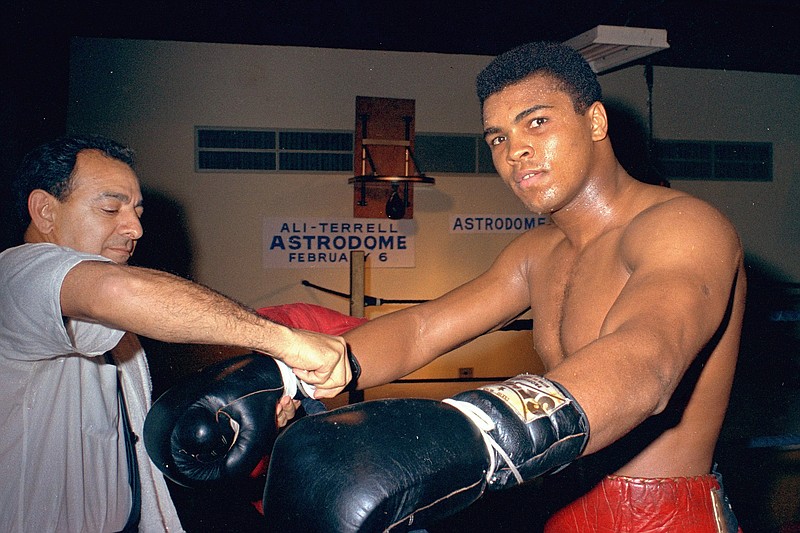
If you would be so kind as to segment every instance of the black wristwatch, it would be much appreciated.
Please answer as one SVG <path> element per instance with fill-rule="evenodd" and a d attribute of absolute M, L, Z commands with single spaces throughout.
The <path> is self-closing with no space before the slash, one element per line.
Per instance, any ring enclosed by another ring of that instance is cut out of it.
<path fill-rule="evenodd" d="M 345 387 L 342 391 L 352 391 L 356 390 L 358 380 L 361 374 L 361 367 L 348 344 L 347 349 L 347 356 L 351 371 L 352 376 L 350 381 Z"/>

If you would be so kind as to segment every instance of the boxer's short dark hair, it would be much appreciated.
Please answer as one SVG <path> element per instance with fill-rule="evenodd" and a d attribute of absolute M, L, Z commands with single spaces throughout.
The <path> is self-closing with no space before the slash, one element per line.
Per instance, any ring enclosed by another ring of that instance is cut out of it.
<path fill-rule="evenodd" d="M 518 47 L 499 55 L 480 72 L 476 80 L 476 91 L 482 108 L 487 97 L 534 74 L 546 74 L 556 80 L 560 89 L 569 94 L 572 99 L 576 113 L 583 114 L 590 105 L 602 99 L 602 91 L 596 75 L 583 57 L 574 49 L 561 43 L 553 42 L 533 42 Z"/>

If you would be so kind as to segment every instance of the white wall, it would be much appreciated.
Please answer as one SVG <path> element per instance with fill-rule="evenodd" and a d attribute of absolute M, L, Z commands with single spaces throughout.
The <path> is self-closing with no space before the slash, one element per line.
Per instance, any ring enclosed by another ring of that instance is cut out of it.
<path fill-rule="evenodd" d="M 666 69 L 658 74 L 654 99 L 656 108 L 655 130 L 657 137 L 684 139 L 732 140 L 773 143 L 773 181 L 769 183 L 743 182 L 689 182 L 675 183 L 679 187 L 716 205 L 732 219 L 739 230 L 748 253 L 772 267 L 792 281 L 800 280 L 800 168 L 798 161 L 800 146 L 800 116 L 796 111 L 800 94 L 800 76 L 714 71 Z"/>
<path fill-rule="evenodd" d="M 254 307 L 297 301 L 315 302 L 347 313 L 348 301 L 301 286 L 303 279 L 347 293 L 349 269 L 263 269 L 261 261 L 261 221 L 264 216 L 352 217 L 352 189 L 345 174 L 194 173 L 194 127 L 201 126 L 353 130 L 356 95 L 415 99 L 417 132 L 480 133 L 479 107 L 473 90 L 475 74 L 492 58 L 477 56 L 123 40 L 75 39 L 72 45 L 69 130 L 103 133 L 134 146 L 138 154 L 138 171 L 143 184 L 175 199 L 183 207 L 194 251 L 193 278 Z M 798 116 L 795 111 L 800 89 L 799 76 L 656 68 L 653 98 L 655 136 L 663 138 L 774 142 L 774 181 L 770 183 L 726 182 L 673 182 L 673 187 L 691 192 L 719 206 L 739 228 L 747 251 L 793 281 L 800 279 L 799 245 Z M 524 214 L 524 208 L 495 176 L 436 175 L 436 186 L 415 189 L 414 221 L 417 227 L 415 268 L 368 270 L 367 294 L 391 299 L 424 299 L 434 297 L 484 271 L 511 235 L 455 235 L 448 232 L 448 216 L 453 213 Z M 458 367 L 472 366 L 477 376 L 498 376 L 541 369 L 524 333 L 495 333 L 428 366 L 414 377 L 456 377 Z M 626 103 L 646 116 L 647 94 L 642 67 L 633 67 L 600 77 L 606 96 Z M 370 315 L 391 310 L 370 308 Z M 424 395 L 443 395 L 414 389 Z M 406 394 L 391 388 L 390 395 Z"/>
<path fill-rule="evenodd" d="M 798 162 L 800 144 L 800 116 L 794 111 L 800 98 L 800 76 L 729 71 L 667 68 L 655 68 L 653 98 L 653 125 L 655 138 L 773 143 L 773 181 L 768 183 L 752 182 L 674 181 L 672 186 L 703 198 L 721 209 L 737 226 L 748 254 L 772 269 L 786 281 L 800 280 L 800 193 L 800 166 Z M 605 94 L 625 98 L 632 97 L 630 103 L 646 113 L 646 87 L 642 67 L 633 67 L 600 78 Z"/>

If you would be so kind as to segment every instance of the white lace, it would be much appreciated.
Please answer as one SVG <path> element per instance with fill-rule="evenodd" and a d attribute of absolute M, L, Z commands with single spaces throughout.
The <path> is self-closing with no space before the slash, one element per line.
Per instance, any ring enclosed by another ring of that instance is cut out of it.
<path fill-rule="evenodd" d="M 489 432 L 495 429 L 495 423 L 486 413 L 473 404 L 468 402 L 451 399 L 445 399 L 442 401 L 458 409 L 463 414 L 481 431 L 490 459 L 490 464 L 486 476 L 487 483 L 491 483 L 498 466 L 495 451 L 500 456 L 511 471 L 516 479 L 518 484 L 522 484 L 523 480 L 521 474 L 513 463 L 510 457 L 492 437 Z"/>

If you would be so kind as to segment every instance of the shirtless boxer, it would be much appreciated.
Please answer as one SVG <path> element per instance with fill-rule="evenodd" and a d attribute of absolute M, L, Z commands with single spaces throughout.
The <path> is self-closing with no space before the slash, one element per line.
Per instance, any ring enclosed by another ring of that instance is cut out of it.
<path fill-rule="evenodd" d="M 742 246 L 733 225 L 712 206 L 683 192 L 636 181 L 617 161 L 609 135 L 609 126 L 597 78 L 579 54 L 559 44 L 533 43 L 498 56 L 476 79 L 485 136 L 498 174 L 532 213 L 549 213 L 553 222 L 526 232 L 511 243 L 484 274 L 437 299 L 371 321 L 344 335 L 362 367 L 358 388 L 377 386 L 400 378 L 470 340 L 504 325 L 530 307 L 533 320 L 533 343 L 547 370 L 544 376 L 569 391 L 588 419 L 589 437 L 581 458 L 601 457 L 605 478 L 550 518 L 546 532 L 607 531 L 610 525 L 658 531 L 736 531 L 736 522 L 722 496 L 717 477 L 712 474 L 713 453 L 727 407 L 738 353 L 746 286 Z"/>

